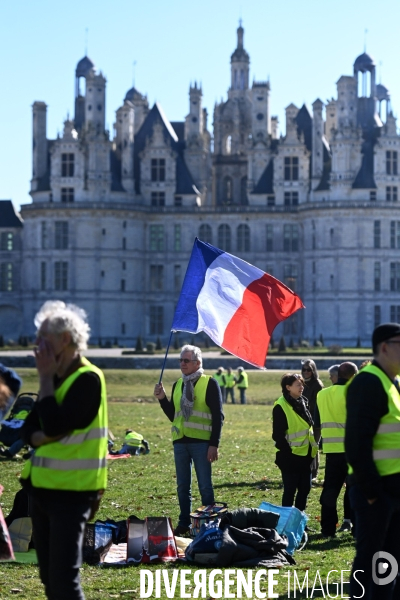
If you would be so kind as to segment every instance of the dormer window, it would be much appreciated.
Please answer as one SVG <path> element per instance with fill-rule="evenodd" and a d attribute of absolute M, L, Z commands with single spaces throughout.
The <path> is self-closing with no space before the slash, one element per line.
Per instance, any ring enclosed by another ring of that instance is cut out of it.
<path fill-rule="evenodd" d="M 232 148 L 232 136 L 228 135 L 230 136 L 227 136 L 225 144 L 225 148 L 226 154 L 231 154 Z"/>
<path fill-rule="evenodd" d="M 74 175 L 74 153 L 62 153 L 61 158 L 61 176 L 64 177 L 73 177 Z"/>
<path fill-rule="evenodd" d="M 151 159 L 151 180 L 157 182 L 161 182 L 165 181 L 165 159 L 161 158 L 154 158 L 156 159 Z"/>

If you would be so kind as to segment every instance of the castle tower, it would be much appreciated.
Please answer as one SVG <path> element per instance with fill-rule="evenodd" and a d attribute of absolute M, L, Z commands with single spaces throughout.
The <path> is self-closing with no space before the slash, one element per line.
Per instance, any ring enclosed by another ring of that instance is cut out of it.
<path fill-rule="evenodd" d="M 47 105 L 43 102 L 37 101 L 32 105 L 33 127 L 33 153 L 31 191 L 37 191 L 39 184 L 39 180 L 47 173 L 47 134 L 46 130 L 47 112 Z"/>
<path fill-rule="evenodd" d="M 250 58 L 243 45 L 244 35 L 244 30 L 240 21 L 240 24 L 237 30 L 237 46 L 231 57 L 231 86 L 229 92 L 229 97 L 233 96 L 242 95 L 249 87 L 249 74 Z"/>
<path fill-rule="evenodd" d="M 134 135 L 138 132 L 142 125 L 145 119 L 149 112 L 149 106 L 147 96 L 143 95 L 134 87 L 130 88 L 125 95 L 124 101 L 129 101 L 133 104 L 134 108 Z"/>
<path fill-rule="evenodd" d="M 264 82 L 254 82 L 251 90 L 252 98 L 252 134 L 254 142 L 262 139 L 266 140 L 271 133 L 271 128 L 270 107 L 269 103 L 270 87 L 269 81 Z"/>
<path fill-rule="evenodd" d="M 202 134 L 204 129 L 202 103 L 202 88 L 197 86 L 197 82 L 195 82 L 194 86 L 189 88 L 189 113 L 186 117 L 185 122 L 185 140 L 187 140 L 194 136 L 198 136 Z"/>
<path fill-rule="evenodd" d="M 85 129 L 93 133 L 98 134 L 104 133 L 105 129 L 105 95 L 106 81 L 101 72 L 98 75 L 92 70 L 88 72 L 86 79 L 85 117 Z"/>
<path fill-rule="evenodd" d="M 78 62 L 75 73 L 76 80 L 75 83 L 75 116 L 74 120 L 75 128 L 80 133 L 85 121 L 85 104 L 86 82 L 86 78 L 89 73 L 95 71 L 95 64 L 86 56 Z M 85 82 L 81 81 L 85 79 Z"/>
<path fill-rule="evenodd" d="M 134 149 L 134 105 L 129 101 L 125 99 L 123 106 L 116 111 L 116 118 L 115 129 L 116 135 L 115 139 L 117 152 L 117 155 L 121 162 L 121 180 L 123 188 L 128 192 L 133 192 L 134 188 L 134 159 L 133 155 Z"/>
<path fill-rule="evenodd" d="M 323 168 L 323 146 L 324 124 L 322 111 L 324 106 L 323 102 L 318 98 L 313 104 L 312 143 L 312 169 L 313 189 L 318 185 L 322 176 Z"/>

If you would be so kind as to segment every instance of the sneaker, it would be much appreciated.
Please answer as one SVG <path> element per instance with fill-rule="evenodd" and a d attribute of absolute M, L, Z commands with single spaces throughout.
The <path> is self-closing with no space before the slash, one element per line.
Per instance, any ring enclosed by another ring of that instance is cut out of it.
<path fill-rule="evenodd" d="M 350 521 L 346 520 L 344 520 L 341 526 L 338 530 L 338 532 L 344 532 L 349 531 L 350 533 L 352 529 L 352 525 Z"/>
<path fill-rule="evenodd" d="M 13 456 L 8 449 L 2 448 L 0 450 L 0 456 L 8 459 L 13 457 Z"/>
<path fill-rule="evenodd" d="M 190 528 L 186 526 L 179 525 L 173 530 L 174 536 L 182 537 L 187 536 L 190 532 Z"/>

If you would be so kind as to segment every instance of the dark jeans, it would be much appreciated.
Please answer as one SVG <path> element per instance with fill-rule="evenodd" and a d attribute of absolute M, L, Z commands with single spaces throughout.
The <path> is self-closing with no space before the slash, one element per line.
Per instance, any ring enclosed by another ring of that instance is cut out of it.
<path fill-rule="evenodd" d="M 197 443 L 174 443 L 174 453 L 177 481 L 177 491 L 180 508 L 179 525 L 187 527 L 191 524 L 190 517 L 192 496 L 191 491 L 192 467 L 194 463 L 201 499 L 202 506 L 215 503 L 211 474 L 211 464 L 207 459 L 208 448 L 209 446 L 208 442 L 199 442 Z"/>
<path fill-rule="evenodd" d="M 246 394 L 246 389 L 248 388 L 238 388 L 240 392 L 240 400 L 241 404 L 245 404 L 247 403 Z"/>
<path fill-rule="evenodd" d="M 233 405 L 235 402 L 234 388 L 233 387 L 231 388 L 225 388 L 226 390 L 226 402 L 228 402 L 228 395 L 232 396 L 231 397 L 231 401 Z"/>
<path fill-rule="evenodd" d="M 400 499 L 394 497 L 383 491 L 372 505 L 368 504 L 367 499 L 356 483 L 350 487 L 350 498 L 351 506 L 355 513 L 356 521 L 356 554 L 353 565 L 353 570 L 350 585 L 351 598 L 361 597 L 365 600 L 398 600 L 400 596 L 400 585 L 396 584 L 396 580 L 386 585 L 376 585 L 372 579 L 372 558 L 377 551 L 385 551 L 391 554 L 400 566 Z M 363 596 L 363 589 L 353 576 L 353 572 L 366 590 Z"/>
<path fill-rule="evenodd" d="M 334 536 L 336 532 L 336 524 L 338 523 L 337 500 L 347 477 L 348 465 L 346 460 L 345 453 L 326 453 L 326 459 L 325 476 L 322 493 L 320 498 L 321 508 L 321 530 L 324 535 Z M 351 519 L 351 511 L 347 486 L 344 497 L 344 518 Z"/>
<path fill-rule="evenodd" d="M 294 506 L 303 512 L 306 507 L 308 495 L 311 489 L 311 470 L 300 470 L 297 472 L 281 470 L 284 489 L 282 499 L 282 506 Z"/>
<path fill-rule="evenodd" d="M 84 595 L 80 583 L 79 569 L 82 563 L 82 547 L 85 525 L 91 513 L 91 501 L 78 502 L 54 500 L 50 493 L 48 498 L 44 495 L 32 496 L 32 517 L 34 542 L 38 557 L 40 577 L 45 587 L 46 596 L 50 600 L 84 600 Z"/>

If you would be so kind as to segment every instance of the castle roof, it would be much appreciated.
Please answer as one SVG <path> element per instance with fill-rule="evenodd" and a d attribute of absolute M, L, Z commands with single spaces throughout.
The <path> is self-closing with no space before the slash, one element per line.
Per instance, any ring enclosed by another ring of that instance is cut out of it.
<path fill-rule="evenodd" d="M 91 70 L 95 68 L 95 66 L 93 62 L 89 57 L 86 56 L 80 60 L 77 65 L 76 70 L 76 77 L 85 77 L 88 73 Z"/>
<path fill-rule="evenodd" d="M 274 194 L 273 185 L 274 166 L 273 159 L 270 159 L 268 164 L 255 187 L 253 193 L 256 194 Z"/>
<path fill-rule="evenodd" d="M 128 101 L 134 102 L 135 98 L 137 100 L 143 100 L 144 98 L 144 96 L 134 87 L 133 87 L 127 91 L 125 96 L 124 100 L 130 100 Z"/>
<path fill-rule="evenodd" d="M 374 66 L 375 68 L 375 63 L 373 58 L 371 56 L 364 52 L 363 54 L 359 55 L 356 59 L 354 63 L 354 70 L 363 72 L 363 73 L 367 71 L 371 71 Z"/>
<path fill-rule="evenodd" d="M 0 200 L 0 228 L 21 228 L 23 225 L 23 221 L 20 215 L 16 212 L 11 200 Z"/>

